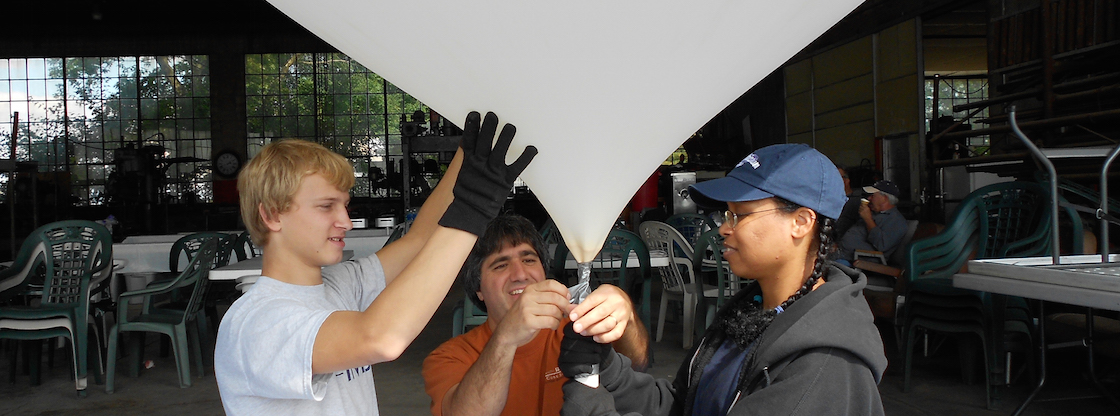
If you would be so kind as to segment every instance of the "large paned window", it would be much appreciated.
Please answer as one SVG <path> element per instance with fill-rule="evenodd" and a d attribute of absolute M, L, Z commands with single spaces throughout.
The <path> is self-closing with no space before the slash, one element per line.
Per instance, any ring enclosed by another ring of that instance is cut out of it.
<path fill-rule="evenodd" d="M 403 116 L 419 111 L 428 112 L 427 107 L 389 82 L 341 53 L 280 53 L 246 55 L 246 104 L 249 141 L 247 151 L 251 158 L 266 144 L 277 139 L 298 138 L 317 142 L 349 159 L 355 168 L 356 182 L 351 194 L 357 197 L 378 197 L 399 196 L 399 191 L 392 190 L 387 179 L 400 170 L 397 164 L 402 155 L 400 127 Z"/>
<path fill-rule="evenodd" d="M 141 202 L 164 203 L 212 200 L 210 177 L 210 99 L 207 56 L 127 56 L 123 57 L 76 57 L 0 59 L 0 155 L 6 159 L 11 152 L 12 134 L 18 112 L 18 131 L 15 143 L 16 161 L 37 163 L 37 170 L 69 184 L 69 201 L 76 205 L 130 204 Z"/>
<path fill-rule="evenodd" d="M 931 129 L 938 118 L 945 119 L 948 123 L 948 117 L 952 117 L 953 122 L 962 120 L 975 110 L 953 112 L 953 106 L 986 100 L 988 96 L 988 81 L 986 76 L 959 76 L 939 77 L 927 76 L 925 83 L 925 110 L 927 131 L 932 131 Z M 989 143 L 989 135 L 968 137 L 966 144 L 973 156 L 987 154 Z M 988 108 L 984 107 L 964 123 L 974 129 L 987 127 L 977 121 L 988 117 Z M 932 132 L 935 134 L 941 130 Z M 936 104 L 936 115 L 934 108 Z"/>

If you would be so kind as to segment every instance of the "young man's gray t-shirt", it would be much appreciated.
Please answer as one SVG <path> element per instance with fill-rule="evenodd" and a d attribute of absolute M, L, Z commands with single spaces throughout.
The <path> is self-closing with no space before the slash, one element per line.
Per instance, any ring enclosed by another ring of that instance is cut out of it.
<path fill-rule="evenodd" d="M 361 311 L 366 309 L 385 287 L 384 271 L 376 255 L 341 263 L 323 269 L 323 284 L 314 286 L 292 285 L 262 276 L 250 289 L 229 308 L 221 323 L 216 343 L 215 372 L 224 408 L 228 415 L 378 415 L 372 365 L 327 374 L 312 374 L 311 365 L 314 342 L 319 328 L 331 313 L 338 310 Z"/>

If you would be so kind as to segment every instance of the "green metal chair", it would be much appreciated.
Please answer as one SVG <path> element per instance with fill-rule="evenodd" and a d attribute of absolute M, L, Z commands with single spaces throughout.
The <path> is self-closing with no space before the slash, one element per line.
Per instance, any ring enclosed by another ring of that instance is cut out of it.
<path fill-rule="evenodd" d="M 36 290 L 39 304 L 0 306 L 0 339 L 37 340 L 64 337 L 71 341 L 76 389 L 80 396 L 85 396 L 87 384 L 87 360 L 90 289 L 91 280 L 112 269 L 112 242 L 110 233 L 105 227 L 90 221 L 71 220 L 47 224 L 35 230 L 24 242 L 12 268 L 0 271 L 0 299 L 9 299 L 16 294 L 23 293 L 30 287 L 32 275 L 41 264 L 45 274 L 41 291 Z"/>
<path fill-rule="evenodd" d="M 111 329 L 108 349 L 109 363 L 107 376 L 106 391 L 111 394 L 114 390 L 117 345 L 120 334 L 124 332 L 157 332 L 166 335 L 171 339 L 180 380 L 180 387 L 187 387 L 191 384 L 188 354 L 192 352 L 200 375 L 204 373 L 200 344 L 197 329 L 192 332 L 189 324 L 197 317 L 202 307 L 204 294 L 209 272 L 212 268 L 219 249 L 220 240 L 213 238 L 204 243 L 187 266 L 176 278 L 158 285 L 150 285 L 145 289 L 122 293 L 118 302 L 118 323 Z M 179 289 L 189 290 L 190 295 L 185 308 L 181 310 L 155 308 L 151 300 L 156 296 L 163 295 Z M 141 337 L 134 337 L 130 355 L 130 371 L 134 377 L 138 375 L 142 346 Z M 142 298 L 144 307 L 136 318 L 128 318 L 127 310 L 130 298 Z M 193 348 L 188 347 L 188 340 L 193 344 Z"/>

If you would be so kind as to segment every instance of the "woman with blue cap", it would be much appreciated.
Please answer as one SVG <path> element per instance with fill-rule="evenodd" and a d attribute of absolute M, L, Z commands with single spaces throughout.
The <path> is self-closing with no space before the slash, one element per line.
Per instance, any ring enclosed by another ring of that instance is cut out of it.
<path fill-rule="evenodd" d="M 600 387 L 592 388 L 570 380 L 565 386 L 564 415 L 665 415 L 830 414 L 871 415 L 884 413 L 877 387 L 887 363 L 881 338 L 862 292 L 867 278 L 855 270 L 835 266 L 828 258 L 833 248 L 832 224 L 839 215 L 846 200 L 842 180 L 832 162 L 816 150 L 798 143 L 764 147 L 746 157 L 724 178 L 698 183 L 690 188 L 692 197 L 701 205 L 727 204 L 720 231 L 725 238 L 723 255 L 736 276 L 758 282 L 741 290 L 718 312 L 717 317 L 673 380 L 655 379 L 648 374 L 631 371 L 628 359 L 589 339 L 573 335 L 563 340 L 559 366 L 568 377 L 588 372 L 590 365 L 599 364 Z"/>

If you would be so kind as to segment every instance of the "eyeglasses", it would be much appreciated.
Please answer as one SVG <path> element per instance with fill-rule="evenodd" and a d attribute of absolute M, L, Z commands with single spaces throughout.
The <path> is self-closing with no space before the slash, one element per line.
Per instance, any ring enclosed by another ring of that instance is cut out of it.
<path fill-rule="evenodd" d="M 769 209 L 762 210 L 739 214 L 728 210 L 723 211 L 723 222 L 733 229 L 736 228 L 740 220 L 754 214 L 777 210 L 782 208 L 773 208 Z"/>

